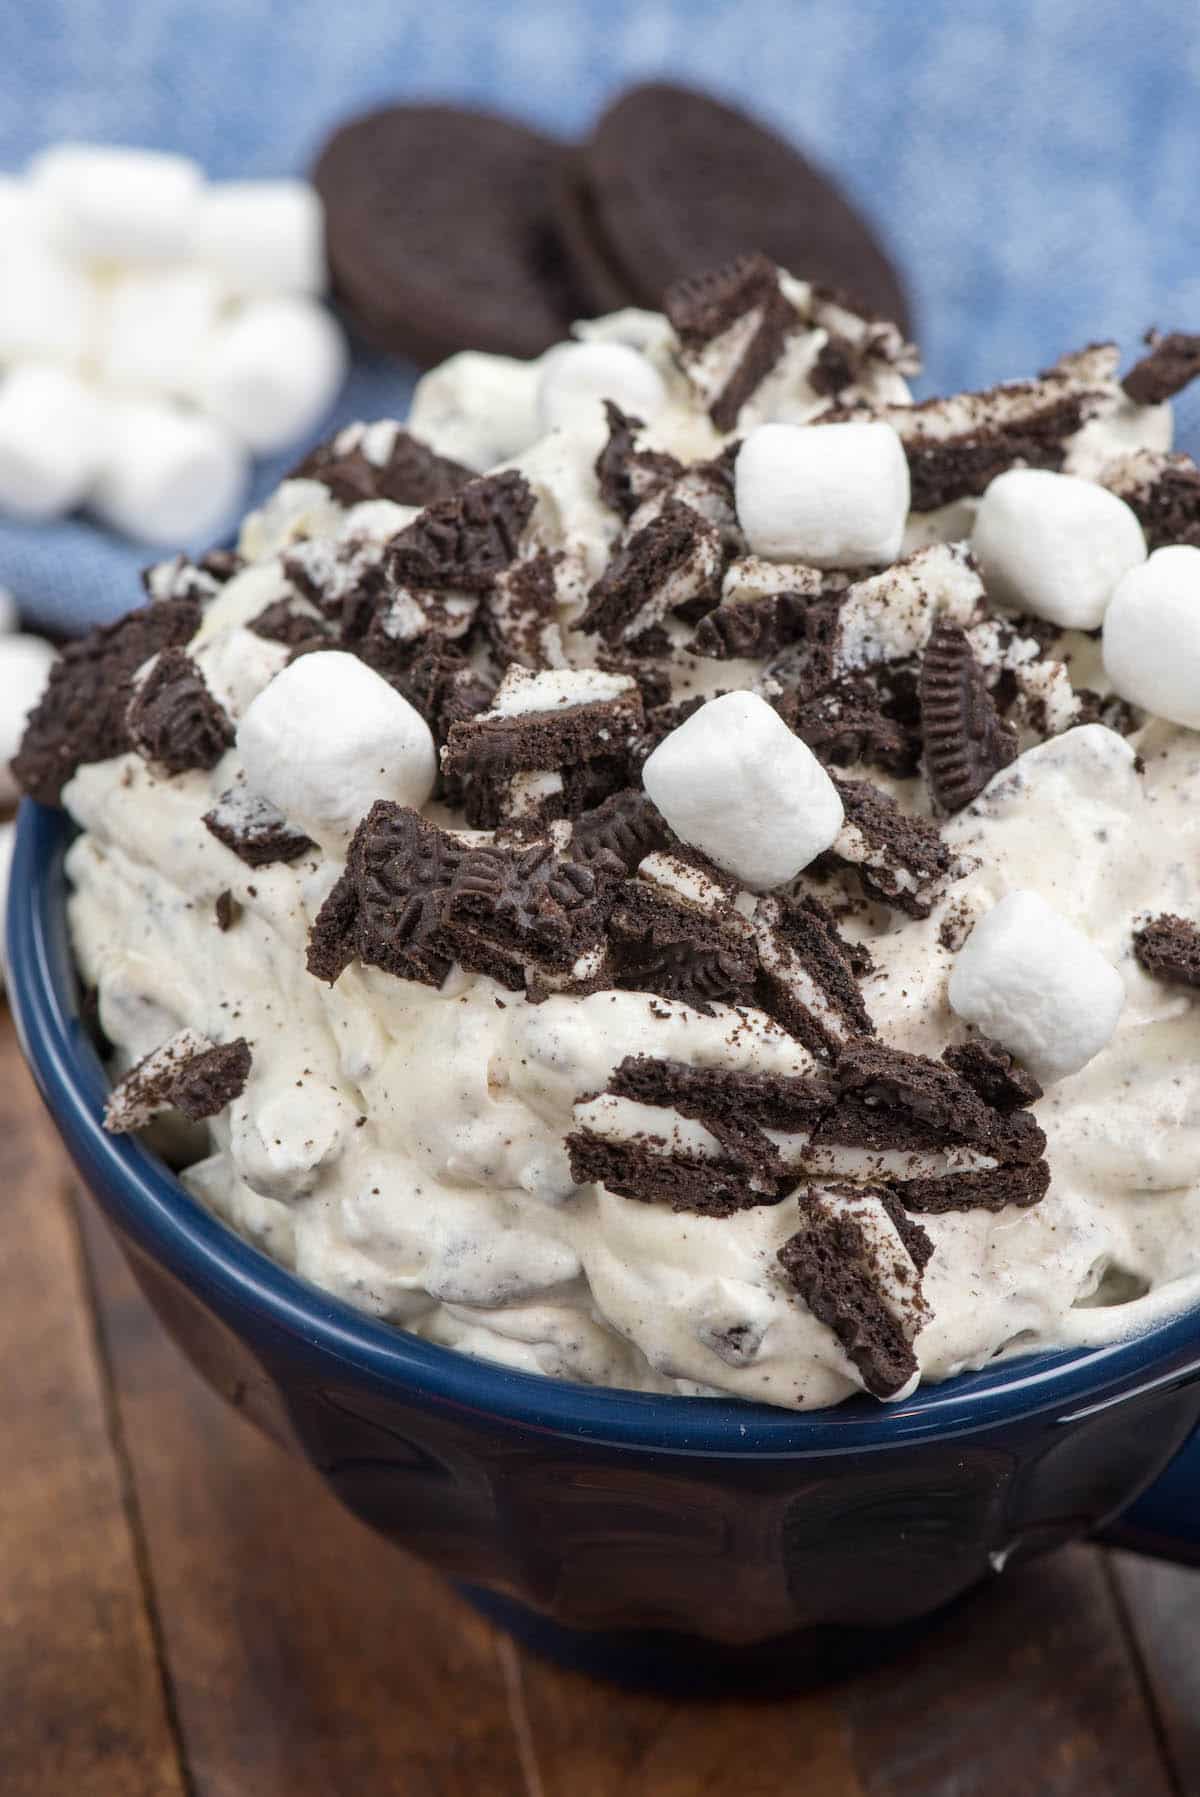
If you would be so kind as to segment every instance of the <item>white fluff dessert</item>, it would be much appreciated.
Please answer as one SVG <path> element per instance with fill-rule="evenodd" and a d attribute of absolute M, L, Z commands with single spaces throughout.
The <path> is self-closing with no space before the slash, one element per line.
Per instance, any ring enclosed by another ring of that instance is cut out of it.
<path fill-rule="evenodd" d="M 669 292 L 663 314 L 618 313 L 534 364 L 458 357 L 422 382 L 410 422 L 354 426 L 317 450 L 243 528 L 237 550 L 151 569 L 147 604 L 62 656 L 14 764 L 27 793 L 72 815 L 70 921 L 79 967 L 114 1052 L 110 1129 L 151 1128 L 192 1194 L 268 1255 L 359 1310 L 464 1353 L 573 1382 L 816 1408 L 865 1390 L 884 1400 L 1018 1352 L 1109 1342 L 1200 1301 L 1200 632 L 1200 470 L 1171 451 L 1170 396 L 1200 367 L 1200 340 L 1164 338 L 1121 380 L 1115 349 L 1094 346 L 1035 379 L 916 405 L 906 387 L 916 356 L 897 334 L 756 257 Z"/>

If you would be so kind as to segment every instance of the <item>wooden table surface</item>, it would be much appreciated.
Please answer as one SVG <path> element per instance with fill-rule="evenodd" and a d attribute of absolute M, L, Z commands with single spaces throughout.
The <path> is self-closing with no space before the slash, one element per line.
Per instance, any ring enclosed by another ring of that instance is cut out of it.
<path fill-rule="evenodd" d="M 1080 1546 L 1004 1577 L 934 1630 L 908 1658 L 847 1683 L 784 1701 L 691 1703 L 622 1693 L 539 1663 L 480 1620 L 426 1570 L 341 1512 L 308 1470 L 290 1461 L 209 1393 L 160 1330 L 71 1174 L 21 1064 L 8 1016 L 0 1010 L 0 1193 L 5 1221 L 0 1299 L 0 1792 L 5 1797 L 647 1797 L 1094 1797 L 1200 1793 L 1200 1576 Z"/>

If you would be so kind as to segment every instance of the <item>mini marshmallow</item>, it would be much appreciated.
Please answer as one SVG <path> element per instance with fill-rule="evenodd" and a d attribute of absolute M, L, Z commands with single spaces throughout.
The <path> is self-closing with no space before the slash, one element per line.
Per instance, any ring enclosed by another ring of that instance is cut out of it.
<path fill-rule="evenodd" d="M 1045 469 L 1010 469 L 990 482 L 978 509 L 971 544 L 990 596 L 1014 609 L 1030 613 L 1062 627 L 1087 630 L 1100 627 L 1117 581 L 1129 570 L 1146 560 L 1146 543 L 1136 515 L 1122 499 L 1092 481 Z"/>
<path fill-rule="evenodd" d="M 45 358 L 76 364 L 91 352 L 99 301 L 96 287 L 88 274 L 36 240 L 18 241 L 5 246 L 0 292 L 0 364 L 30 358 Z"/>
<path fill-rule="evenodd" d="M 27 717 L 41 698 L 57 653 L 50 644 L 33 636 L 12 634 L 0 637 L 0 805 L 10 805 L 16 802 L 18 791 L 7 765 L 17 753 Z"/>
<path fill-rule="evenodd" d="M 286 297 L 253 302 L 215 333 L 202 359 L 195 392 L 199 403 L 256 452 L 271 453 L 311 433 L 331 406 L 345 378 L 348 356 L 343 334 L 329 313 L 308 299 Z"/>
<path fill-rule="evenodd" d="M 113 408 L 104 463 L 87 499 L 90 507 L 105 523 L 142 542 L 173 546 L 213 537 L 228 523 L 243 493 L 247 476 L 247 461 L 239 444 L 219 422 L 157 402 L 131 401 Z"/>
<path fill-rule="evenodd" d="M 251 788 L 334 853 L 344 852 L 347 840 L 376 800 L 389 800 L 419 808 L 431 795 L 438 766 L 434 739 L 422 716 L 385 680 L 356 657 L 341 651 L 318 651 L 302 657 L 283 670 L 250 704 L 238 728 L 237 746 Z"/>
<path fill-rule="evenodd" d="M 0 511 L 31 520 L 43 520 L 65 513 L 82 500 L 100 466 L 107 445 L 104 415 L 93 390 L 65 369 L 34 363 L 20 365 L 0 381 Z"/>
<path fill-rule="evenodd" d="M 18 247 L 33 242 L 44 242 L 46 223 L 44 209 L 28 182 L 18 177 L 0 174 L 0 241 L 4 242 L 6 274 L 10 258 Z"/>
<path fill-rule="evenodd" d="M 323 207 L 315 187 L 300 179 L 228 181 L 209 186 L 202 194 L 196 216 L 191 254 L 219 273 L 223 281 L 236 293 L 321 294 L 327 286 Z"/>
<path fill-rule="evenodd" d="M 638 350 L 619 343 L 566 343 L 555 346 L 542 358 L 537 397 L 538 418 L 543 431 L 568 427 L 582 420 L 599 419 L 602 400 L 613 400 L 622 410 L 645 421 L 653 418 L 663 407 L 667 393 L 658 371 Z"/>
<path fill-rule="evenodd" d="M 749 888 L 763 891 L 786 883 L 833 843 L 843 823 L 843 806 L 836 789 L 818 759 L 759 695 L 737 690 L 707 702 L 664 739 L 647 760 L 642 774 L 645 790 L 676 833 Z"/>
<path fill-rule="evenodd" d="M 216 324 L 223 294 L 215 275 L 206 270 L 184 267 L 165 270 L 129 270 L 108 286 L 97 357 L 100 377 L 115 387 L 141 392 L 186 396 L 194 385 L 200 355 Z"/>
<path fill-rule="evenodd" d="M 537 402 L 539 363 L 464 350 L 423 375 L 417 383 L 409 413 L 408 429 L 438 452 L 481 472 L 521 453 L 539 437 Z"/>
<path fill-rule="evenodd" d="M 1144 564 L 1131 570 L 1119 581 L 1104 618 L 1103 655 L 1105 671 L 1119 697 L 1189 729 L 1200 729 L 1200 549 L 1180 544 L 1156 550 Z"/>
<path fill-rule="evenodd" d="M 75 257 L 105 261 L 167 261 L 186 254 L 204 177 L 199 167 L 186 157 L 155 151 L 69 143 L 51 148 L 34 158 L 29 167 L 30 186 L 46 208 L 49 232 L 62 251 Z"/>
<path fill-rule="evenodd" d="M 736 457 L 735 478 L 737 515 L 752 552 L 771 560 L 805 562 L 827 569 L 890 564 L 900 552 L 910 495 L 908 464 L 899 437 L 888 425 L 870 422 L 807 426 L 777 423 L 762 424 L 748 435 Z"/>
<path fill-rule="evenodd" d="M 1006 895 L 977 923 L 957 957 L 949 980 L 948 1001 L 957 1015 L 1000 1042 L 1045 1083 L 1077 1072 L 1108 1044 L 1116 1028 L 1126 996 L 1121 976 L 1083 933 L 1032 891 L 1016 890 Z"/>

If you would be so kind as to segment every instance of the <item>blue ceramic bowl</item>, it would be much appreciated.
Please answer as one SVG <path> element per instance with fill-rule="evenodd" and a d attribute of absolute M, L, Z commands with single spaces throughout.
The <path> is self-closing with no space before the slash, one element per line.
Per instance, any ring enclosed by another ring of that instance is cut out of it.
<path fill-rule="evenodd" d="M 545 1648 L 632 1676 L 738 1665 L 831 1666 L 844 1650 L 910 1626 L 1015 1559 L 1097 1531 L 1125 1512 L 1125 1537 L 1183 1557 L 1200 1556 L 1200 1447 L 1181 1452 L 1200 1418 L 1200 1315 L 1184 1315 L 1122 1345 L 1015 1360 L 929 1388 L 887 1409 L 864 1399 L 805 1415 L 729 1401 L 660 1397 L 569 1385 L 474 1360 L 363 1316 L 275 1264 L 205 1211 L 136 1139 L 107 1137 L 100 1124 L 107 1079 L 80 1018 L 65 921 L 63 859 L 70 828 L 62 815 L 25 804 L 19 824 L 8 924 L 11 1000 L 33 1075 L 85 1184 L 105 1212 L 138 1281 L 163 1323 L 211 1384 L 291 1451 L 308 1459 L 349 1509 L 468 1588 L 477 1602 Z"/>

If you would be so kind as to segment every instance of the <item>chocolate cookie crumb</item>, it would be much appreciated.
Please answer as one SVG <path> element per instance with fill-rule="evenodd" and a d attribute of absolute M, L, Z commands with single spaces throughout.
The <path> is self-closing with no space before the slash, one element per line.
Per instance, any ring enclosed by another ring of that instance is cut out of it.
<path fill-rule="evenodd" d="M 683 464 L 671 454 L 636 449 L 636 433 L 644 428 L 642 419 L 625 414 L 612 400 L 605 400 L 604 405 L 609 431 L 608 438 L 595 463 L 595 471 L 604 503 L 627 521 L 644 501 L 683 473 Z"/>
<path fill-rule="evenodd" d="M 244 1037 L 217 1047 L 195 1030 L 186 1027 L 143 1059 L 113 1087 L 105 1106 L 104 1128 L 112 1134 L 129 1133 L 143 1129 L 158 1113 L 174 1107 L 194 1123 L 215 1115 L 243 1091 L 252 1065 L 252 1053 Z"/>
<path fill-rule="evenodd" d="M 782 291 L 777 267 L 762 254 L 745 255 L 714 271 L 685 278 L 669 287 L 663 298 L 663 310 L 680 339 L 684 365 L 695 378 L 701 365 L 711 364 L 711 347 L 741 322 L 751 328 L 738 334 L 709 405 L 709 416 L 723 433 L 734 430 L 742 407 L 779 360 L 789 335 L 801 325 L 800 316 Z M 706 389 L 713 383 L 710 366 L 705 366 Z"/>
<path fill-rule="evenodd" d="M 1015 729 L 1002 721 L 965 632 L 957 626 L 941 621 L 935 628 L 924 653 L 920 678 L 920 708 L 927 780 L 936 803 L 949 813 L 960 810 L 978 795 L 998 771 L 1015 759 L 1019 745 Z"/>
<path fill-rule="evenodd" d="M 205 828 L 250 867 L 258 867 L 278 862 L 289 863 L 310 852 L 316 852 L 317 845 L 303 832 L 291 825 L 276 807 L 243 787 L 232 787 L 221 795 L 216 804 L 202 819 Z"/>
<path fill-rule="evenodd" d="M 59 805 L 63 787 L 81 765 L 103 761 L 131 748 L 127 715 L 132 677 L 141 665 L 161 650 L 184 645 L 196 632 L 202 616 L 200 602 L 193 595 L 156 602 L 136 609 L 114 624 L 100 627 L 79 640 L 67 643 L 53 667 L 43 696 L 27 720 L 20 748 L 12 763 L 12 774 L 23 791 L 41 804 Z"/>
<path fill-rule="evenodd" d="M 217 896 L 214 908 L 218 928 L 224 933 L 229 931 L 241 916 L 241 907 L 234 898 L 231 890 L 226 888 Z"/>
<path fill-rule="evenodd" d="M 1200 988 L 1200 926 L 1174 914 L 1160 914 L 1135 931 L 1133 937 L 1135 956 L 1144 970 L 1151 975 L 1168 982 Z"/>
<path fill-rule="evenodd" d="M 173 776 L 193 769 L 211 770 L 236 740 L 232 722 L 210 691 L 197 664 L 180 648 L 169 648 L 160 652 L 134 687 L 128 713 L 128 727 L 133 748 Z"/>
<path fill-rule="evenodd" d="M 988 1037 L 975 1037 L 961 1044 L 944 1049 L 942 1059 L 987 1103 L 1003 1112 L 1032 1104 L 1043 1096 L 1043 1089 L 1034 1076 L 1018 1064 L 1002 1045 Z"/>
<path fill-rule="evenodd" d="M 381 499 L 405 506 L 423 507 L 451 497 L 476 477 L 474 471 L 440 454 L 409 432 L 386 421 L 375 425 L 352 424 L 312 450 L 291 472 L 289 479 L 315 479 L 325 485 L 338 503 L 346 507 Z"/>
<path fill-rule="evenodd" d="M 1150 348 L 1150 354 L 1144 357 L 1123 377 L 1121 385 L 1127 397 L 1136 405 L 1157 406 L 1174 397 L 1200 374 L 1200 335 L 1180 332 L 1162 334 L 1152 330 L 1146 334 L 1145 341 Z"/>
<path fill-rule="evenodd" d="M 391 578 L 403 587 L 484 592 L 517 555 L 521 535 L 534 509 L 535 497 L 526 479 L 514 470 L 473 480 L 454 497 L 435 502 L 391 541 L 387 563 Z"/>

